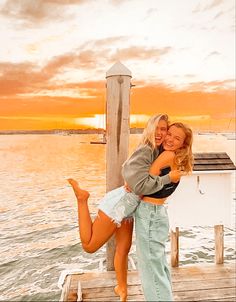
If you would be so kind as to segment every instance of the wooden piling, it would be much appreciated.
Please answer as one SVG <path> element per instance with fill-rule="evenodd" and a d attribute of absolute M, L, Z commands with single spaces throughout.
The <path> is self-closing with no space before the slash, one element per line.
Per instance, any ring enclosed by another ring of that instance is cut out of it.
<path fill-rule="evenodd" d="M 224 232 L 223 225 L 216 225 L 214 226 L 215 240 L 215 263 L 218 264 L 222 264 L 224 261 Z"/>
<path fill-rule="evenodd" d="M 171 266 L 174 267 L 178 267 L 179 265 L 179 227 L 176 227 L 175 230 L 171 230 L 170 238 L 171 244 Z"/>
<path fill-rule="evenodd" d="M 130 109 L 130 82 L 132 76 L 130 70 L 125 67 L 121 62 L 117 62 L 107 71 L 106 76 L 107 83 L 106 84 L 106 132 L 107 136 L 106 153 L 106 190 L 107 192 L 124 184 L 124 181 L 121 172 L 122 165 L 128 156 L 129 139 L 130 127 L 129 123 Z M 114 270 L 114 254 L 115 250 L 114 237 L 108 241 L 106 249 L 107 253 L 107 270 Z"/>

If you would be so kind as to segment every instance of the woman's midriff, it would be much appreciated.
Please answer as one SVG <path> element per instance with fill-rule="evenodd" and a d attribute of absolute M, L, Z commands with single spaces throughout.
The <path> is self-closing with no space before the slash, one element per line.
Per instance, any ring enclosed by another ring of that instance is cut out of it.
<path fill-rule="evenodd" d="M 159 199 L 145 196 L 142 198 L 142 202 L 143 201 L 150 203 L 159 205 L 163 205 L 165 202 L 166 198 L 161 198 Z"/>

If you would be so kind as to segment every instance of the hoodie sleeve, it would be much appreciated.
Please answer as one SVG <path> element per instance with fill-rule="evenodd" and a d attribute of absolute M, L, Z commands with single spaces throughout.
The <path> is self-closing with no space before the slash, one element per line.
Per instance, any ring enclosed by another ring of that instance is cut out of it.
<path fill-rule="evenodd" d="M 152 163 L 158 155 L 154 156 L 154 152 L 152 150 L 149 146 L 142 146 L 137 149 L 134 152 L 130 157 L 123 165 L 122 172 L 124 179 L 135 194 L 140 195 L 152 194 L 162 189 L 164 185 L 171 182 L 169 175 L 159 176 L 149 174 L 149 169 Z"/>

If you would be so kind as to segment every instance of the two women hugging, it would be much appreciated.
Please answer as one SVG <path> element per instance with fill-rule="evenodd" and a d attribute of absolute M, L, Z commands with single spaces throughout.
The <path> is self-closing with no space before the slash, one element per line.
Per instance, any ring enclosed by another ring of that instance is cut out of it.
<path fill-rule="evenodd" d="M 77 199 L 79 232 L 83 248 L 87 253 L 93 253 L 106 243 L 113 234 L 115 234 L 116 246 L 114 265 L 116 273 L 117 285 L 114 290 L 116 294 L 120 296 L 120 301 L 127 301 L 127 281 L 128 255 L 132 241 L 133 226 L 135 217 L 136 246 L 138 265 L 144 296 L 147 301 L 173 301 L 172 294 L 170 271 L 166 260 L 165 245 L 168 238 L 169 226 L 168 216 L 165 205 L 167 197 L 171 195 L 177 188 L 181 177 L 192 171 L 193 161 L 192 149 L 193 133 L 187 125 L 177 122 L 170 124 L 166 114 L 151 116 L 144 130 L 137 148 L 126 161 L 123 165 L 122 172 L 125 185 L 109 192 L 103 197 L 98 207 L 98 214 L 93 222 L 89 212 L 88 204 L 89 192 L 81 189 L 75 179 L 68 179 L 73 189 Z"/>

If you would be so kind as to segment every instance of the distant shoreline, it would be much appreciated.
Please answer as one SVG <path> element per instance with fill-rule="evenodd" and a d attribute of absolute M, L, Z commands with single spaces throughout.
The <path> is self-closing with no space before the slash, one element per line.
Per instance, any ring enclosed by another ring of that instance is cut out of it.
<path fill-rule="evenodd" d="M 61 135 L 82 134 L 105 134 L 106 131 L 103 129 L 52 129 L 50 130 L 0 130 L 0 135 L 12 135 L 33 134 L 37 134 L 41 135 L 44 134 Z M 218 133 L 227 134 L 234 133 L 234 131 L 224 130 L 226 131 L 219 131 L 199 130 L 195 130 L 194 133 L 197 134 L 201 135 L 205 135 L 209 134 L 209 135 Z M 130 134 L 140 134 L 143 132 L 144 128 L 130 128 Z"/>
<path fill-rule="evenodd" d="M 58 134 L 62 135 L 79 134 L 104 134 L 106 130 L 102 129 L 53 129 L 51 130 L 4 130 L 0 131 L 0 135 L 10 135 L 29 134 Z M 143 128 L 131 128 L 129 132 L 133 134 L 137 133 L 141 133 L 143 132 Z"/>

